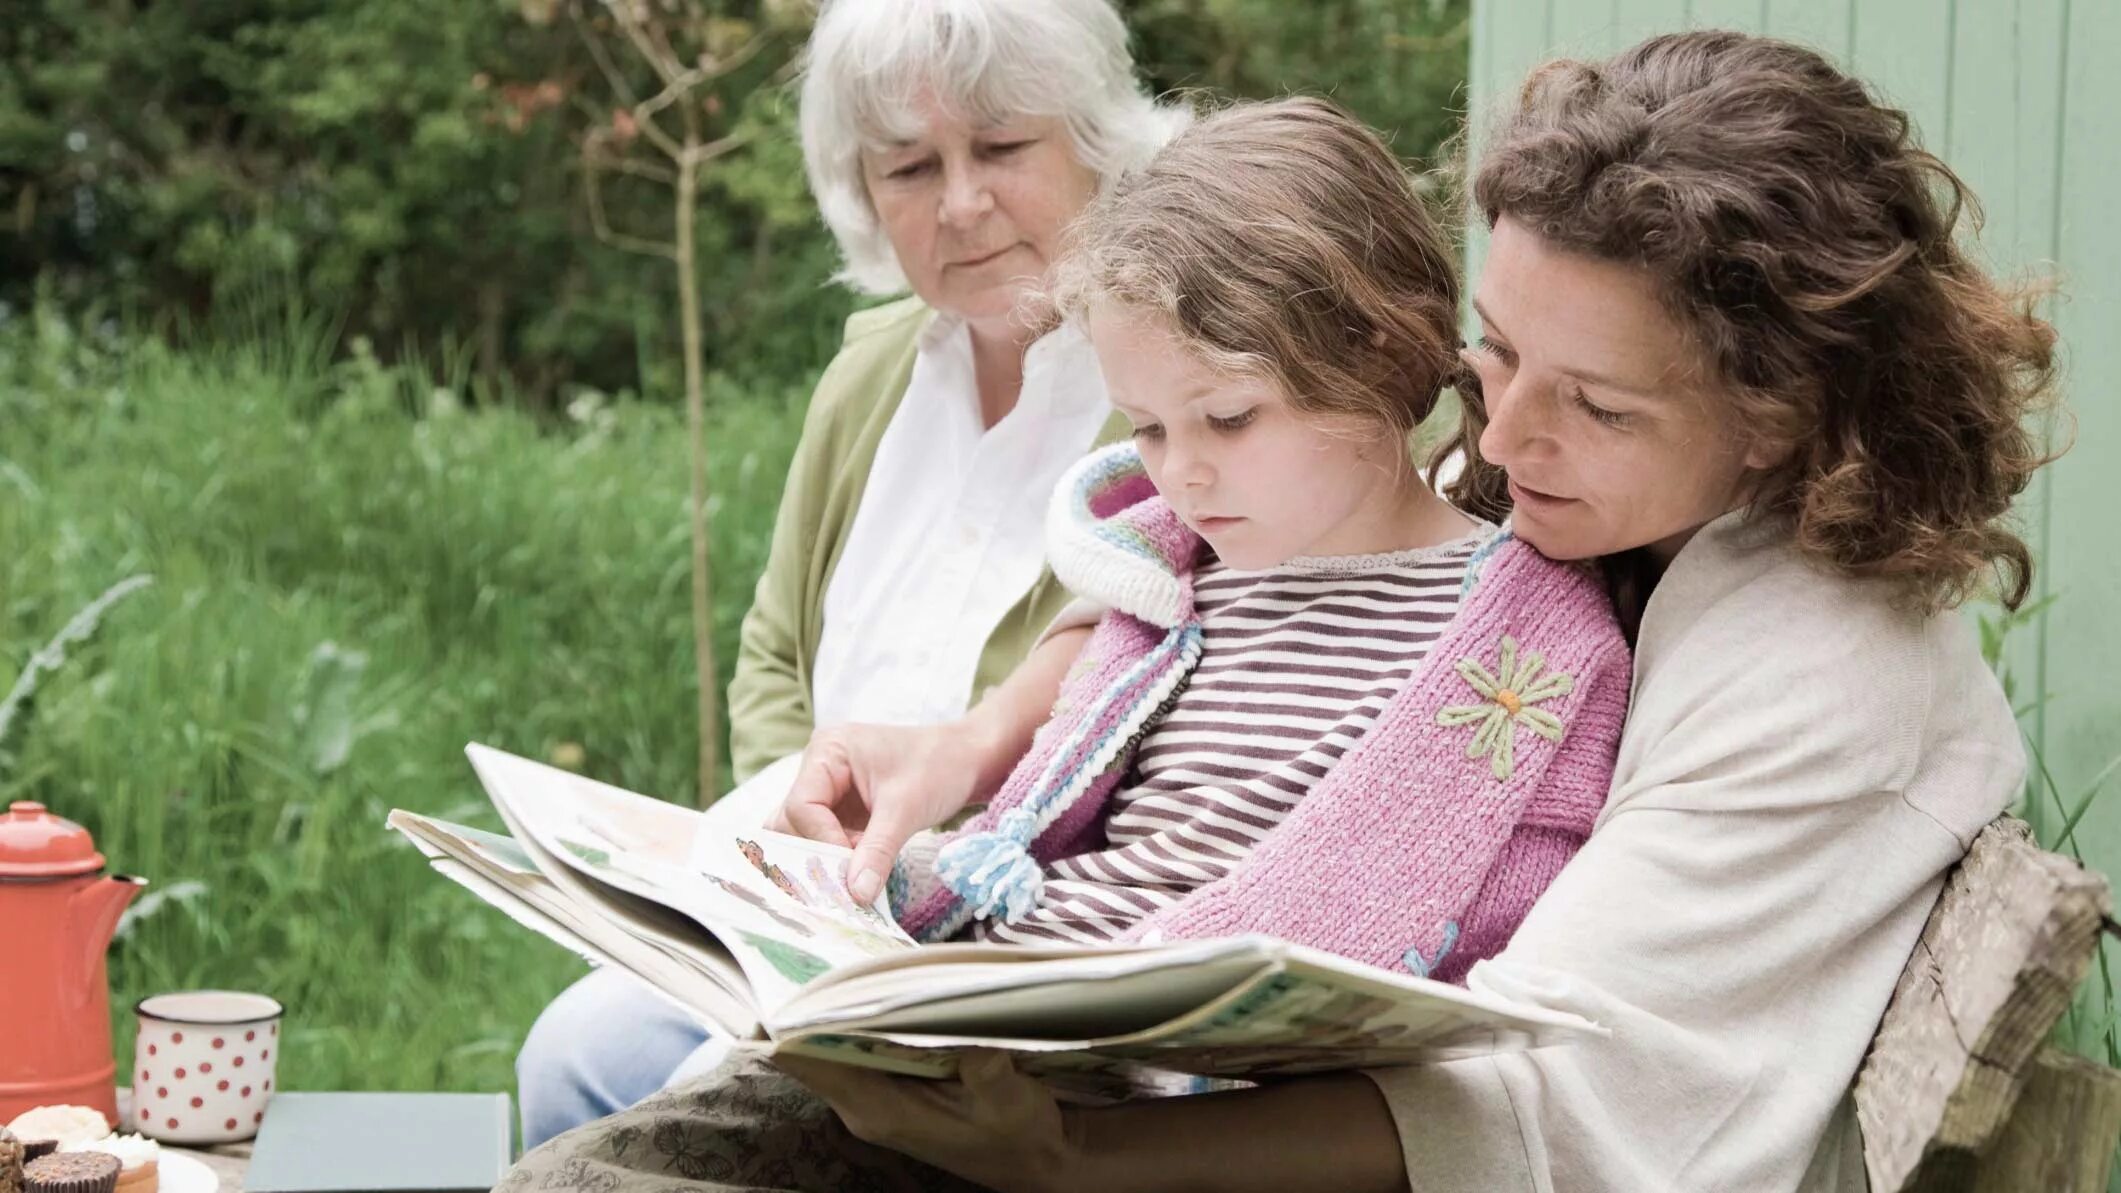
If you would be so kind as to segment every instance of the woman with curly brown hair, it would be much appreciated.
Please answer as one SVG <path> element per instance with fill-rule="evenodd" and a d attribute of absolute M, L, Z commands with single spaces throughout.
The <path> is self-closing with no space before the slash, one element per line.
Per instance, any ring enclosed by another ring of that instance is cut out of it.
<path fill-rule="evenodd" d="M 1952 237 L 1973 198 L 1910 134 L 1907 120 L 1810 50 L 1745 34 L 1691 33 L 1655 38 L 1603 62 L 1555 61 L 1534 72 L 1476 163 L 1469 194 L 1493 241 L 1475 295 L 1482 340 L 1468 351 L 1467 469 L 1453 495 L 1550 558 L 1598 562 L 1638 629 L 1633 699 L 1608 800 L 1590 836 L 1498 955 L 1471 968 L 1466 984 L 1582 1014 L 1612 1029 L 1609 1039 L 1571 1047 L 1096 1108 L 1063 1107 L 998 1056 L 967 1063 L 962 1082 L 925 1083 L 811 1062 L 786 1065 L 832 1104 L 855 1136 L 993 1187 L 1012 1189 L 1828 1190 L 1864 1188 L 1861 1148 L 1845 1094 L 1947 870 L 2020 786 L 2025 762 L 2010 709 L 1952 604 L 1990 585 L 2007 604 L 2024 598 L 2031 558 L 2003 520 L 2040 458 L 2023 425 L 2050 385 L 2053 335 L 2021 296 L 1985 276 Z M 787 814 L 800 827 L 827 818 L 860 837 L 860 857 L 889 860 L 912 831 L 956 810 L 913 805 L 887 757 L 848 737 L 807 759 Z M 982 745 L 1022 729 L 985 723 L 1032 702 L 1018 691 L 934 732 L 972 775 L 996 772 Z"/>

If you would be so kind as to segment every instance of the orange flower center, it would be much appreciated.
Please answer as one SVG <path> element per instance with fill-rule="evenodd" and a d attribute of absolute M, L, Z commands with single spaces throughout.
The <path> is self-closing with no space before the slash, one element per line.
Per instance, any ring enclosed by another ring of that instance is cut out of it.
<path fill-rule="evenodd" d="M 1496 703 L 1509 715 L 1513 717 L 1518 714 L 1523 706 L 1522 700 L 1514 691 L 1505 688 L 1498 691 L 1495 698 Z"/>

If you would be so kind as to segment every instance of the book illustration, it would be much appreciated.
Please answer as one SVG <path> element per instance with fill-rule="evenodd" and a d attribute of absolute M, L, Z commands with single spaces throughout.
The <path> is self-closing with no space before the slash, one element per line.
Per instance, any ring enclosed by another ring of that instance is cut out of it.
<path fill-rule="evenodd" d="M 812 953 L 778 940 L 762 937 L 750 932 L 740 932 L 743 940 L 769 961 L 780 974 L 798 985 L 805 984 L 829 970 L 831 965 Z"/>
<path fill-rule="evenodd" d="M 609 869 L 611 865 L 611 855 L 605 850 L 584 844 L 571 838 L 561 837 L 561 844 L 567 848 L 569 852 L 579 860 L 596 869 Z"/>
<path fill-rule="evenodd" d="M 782 869 L 766 859 L 763 846 L 756 842 L 739 837 L 736 844 L 745 859 L 749 862 L 778 889 L 807 906 L 812 902 L 804 891 L 796 886 Z"/>
<path fill-rule="evenodd" d="M 912 944 L 881 898 L 877 905 L 862 905 L 854 899 L 847 887 L 847 868 L 852 855 L 847 850 L 780 833 L 762 831 L 735 839 L 737 849 L 747 863 L 777 889 L 808 910 L 866 933 L 879 933 L 893 940 Z"/>
<path fill-rule="evenodd" d="M 786 930 L 799 937 L 809 938 L 815 935 L 810 927 L 779 912 L 762 896 L 748 888 L 729 881 L 715 874 L 709 873 L 702 875 L 707 881 L 723 892 L 755 908 Z"/>

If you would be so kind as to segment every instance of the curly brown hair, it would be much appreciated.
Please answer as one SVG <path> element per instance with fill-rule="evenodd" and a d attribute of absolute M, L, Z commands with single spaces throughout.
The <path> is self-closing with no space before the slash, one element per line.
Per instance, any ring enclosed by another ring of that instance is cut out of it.
<path fill-rule="evenodd" d="M 1962 214 L 1980 223 L 1976 198 L 1942 161 L 1916 144 L 1907 114 L 1884 104 L 1814 51 L 1778 40 L 1731 32 L 1699 31 L 1655 37 L 1604 61 L 1551 61 L 1532 72 L 1473 167 L 1469 201 L 1490 226 L 1506 215 L 1557 247 L 1646 269 L 1731 399 L 1726 418 L 1783 461 L 1763 476 L 1750 509 L 1787 526 L 1803 554 L 1843 574 L 1893 580 L 1911 605 L 1930 611 L 1958 603 L 1993 575 L 2000 600 L 2016 609 L 2031 587 L 2032 555 L 2005 518 L 2044 456 L 2026 424 L 2053 384 L 2055 332 L 2033 312 L 2042 288 L 1997 283 L 1953 239 Z M 1491 518 L 1507 507 L 1499 469 L 1480 460 L 1476 444 L 1485 420 L 1477 386 L 1465 386 L 1467 467 L 1452 497 Z"/>
<path fill-rule="evenodd" d="M 1297 411 L 1371 435 L 1381 425 L 1403 436 L 1426 418 L 1461 370 L 1455 355 L 1459 281 L 1451 240 L 1427 210 L 1412 177 L 1373 130 L 1328 100 L 1299 98 L 1237 103 L 1204 117 L 1170 141 L 1145 167 L 1124 176 L 1072 223 L 1047 296 L 1064 314 L 1080 316 L 1095 302 L 1110 302 L 1163 317 L 1188 349 L 1212 367 L 1276 383 Z"/>

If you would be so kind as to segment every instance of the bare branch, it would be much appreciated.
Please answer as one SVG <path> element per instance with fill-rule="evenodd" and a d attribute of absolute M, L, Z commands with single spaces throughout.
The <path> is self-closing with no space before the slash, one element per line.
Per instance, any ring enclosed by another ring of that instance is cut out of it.
<path fill-rule="evenodd" d="M 594 230 L 600 241 L 622 250 L 673 260 L 677 260 L 678 248 L 673 244 L 650 240 L 615 231 L 609 224 L 603 204 L 600 178 L 603 170 L 591 159 L 584 173 L 586 196 Z"/>
<path fill-rule="evenodd" d="M 641 134 L 674 162 L 683 160 L 685 151 L 681 143 L 655 121 L 652 115 L 643 115 L 639 106 L 631 111 Z"/>
<path fill-rule="evenodd" d="M 636 106 L 639 102 L 624 74 L 610 58 L 600 37 L 587 27 L 578 9 L 570 4 L 569 13 L 571 20 L 599 70 L 603 74 L 615 97 L 624 105 L 630 107 Z"/>
<path fill-rule="evenodd" d="M 606 0 L 607 5 L 613 13 L 621 29 L 640 55 L 666 84 L 672 83 L 681 72 L 674 55 L 666 55 L 647 35 L 642 25 L 628 6 L 629 0 Z"/>
<path fill-rule="evenodd" d="M 762 35 L 755 35 L 743 45 L 726 57 L 715 60 L 707 67 L 710 78 L 721 78 L 739 69 L 760 52 L 768 42 L 768 37 Z"/>
<path fill-rule="evenodd" d="M 658 163 L 628 156 L 615 156 L 603 159 L 600 164 L 614 172 L 644 179 L 664 185 L 675 185 L 676 173 Z"/>
<path fill-rule="evenodd" d="M 644 120 L 678 100 L 686 97 L 692 88 L 715 77 L 712 73 L 700 67 L 687 70 L 671 81 L 657 95 L 635 107 L 634 114 L 637 119 Z"/>
<path fill-rule="evenodd" d="M 709 163 L 734 151 L 749 142 L 756 134 L 751 130 L 741 130 L 692 148 L 686 157 L 693 169 L 701 169 Z"/>

